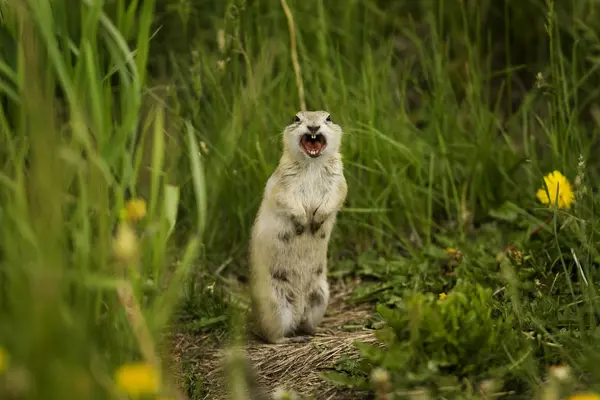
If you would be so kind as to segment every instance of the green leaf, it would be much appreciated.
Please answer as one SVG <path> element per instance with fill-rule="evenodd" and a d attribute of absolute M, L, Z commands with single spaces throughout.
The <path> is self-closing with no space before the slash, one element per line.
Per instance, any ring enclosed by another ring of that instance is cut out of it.
<path fill-rule="evenodd" d="M 321 374 L 324 379 L 336 386 L 354 388 L 365 386 L 367 380 L 359 380 L 355 377 L 343 373 L 337 372 L 329 372 Z"/>
<path fill-rule="evenodd" d="M 490 210 L 489 215 L 494 218 L 510 222 L 515 222 L 519 216 L 519 208 L 511 202 L 504 202 L 499 208 Z"/>
<path fill-rule="evenodd" d="M 206 217 L 207 203 L 205 181 L 205 175 L 203 165 L 198 147 L 196 141 L 192 125 L 188 122 L 186 122 L 187 139 L 188 149 L 188 154 L 191 160 L 192 176 L 194 190 L 196 199 L 197 215 L 197 232 L 199 237 L 203 237 L 206 223 Z"/>
<path fill-rule="evenodd" d="M 167 239 L 171 235 L 176 225 L 178 209 L 179 205 L 180 191 L 179 187 L 172 185 L 166 184 L 164 190 L 164 194 L 165 198 L 164 202 L 165 210 L 165 214 L 169 224 L 169 228 L 167 234 Z"/>
<path fill-rule="evenodd" d="M 377 346 L 361 342 L 356 342 L 354 346 L 358 349 L 362 356 L 372 362 L 379 363 L 384 359 L 385 355 L 385 349 L 381 348 Z"/>

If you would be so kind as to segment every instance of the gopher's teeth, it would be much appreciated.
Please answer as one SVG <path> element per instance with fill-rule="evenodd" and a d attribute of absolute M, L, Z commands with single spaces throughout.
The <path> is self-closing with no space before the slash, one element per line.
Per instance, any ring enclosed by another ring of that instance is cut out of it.
<path fill-rule="evenodd" d="M 312 134 L 311 137 L 312 139 L 316 139 L 316 134 Z"/>

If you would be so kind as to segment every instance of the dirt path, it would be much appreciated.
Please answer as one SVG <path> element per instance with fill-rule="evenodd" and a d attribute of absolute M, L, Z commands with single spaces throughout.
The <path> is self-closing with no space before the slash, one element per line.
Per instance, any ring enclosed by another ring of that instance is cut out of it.
<path fill-rule="evenodd" d="M 263 343 L 255 339 L 248 340 L 245 350 L 257 378 L 258 383 L 267 393 L 272 393 L 277 389 L 292 390 L 303 396 L 311 396 L 318 399 L 365 399 L 365 394 L 336 388 L 323 379 L 319 374 L 330 369 L 343 356 L 350 359 L 358 358 L 358 353 L 353 343 L 358 340 L 364 342 L 376 342 L 372 330 L 365 328 L 365 324 L 374 312 L 372 306 L 351 306 L 345 301 L 353 291 L 353 286 L 334 285 L 332 289 L 331 303 L 320 330 L 310 343 L 273 345 Z M 187 381 L 186 386 L 200 379 L 204 394 L 197 394 L 192 400 L 207 399 L 226 399 L 226 384 L 223 374 L 222 362 L 224 352 L 223 343 L 212 335 L 177 334 L 174 338 L 175 354 L 175 362 L 181 367 L 180 378 Z"/>

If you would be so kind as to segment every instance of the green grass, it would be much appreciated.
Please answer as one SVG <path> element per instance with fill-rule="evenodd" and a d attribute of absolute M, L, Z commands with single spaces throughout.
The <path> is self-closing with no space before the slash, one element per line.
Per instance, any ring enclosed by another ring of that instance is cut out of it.
<path fill-rule="evenodd" d="M 385 367 L 394 390 L 402 392 L 426 387 L 434 396 L 477 397 L 481 382 L 502 382 L 496 390 L 528 398 L 541 394 L 550 365 L 569 364 L 574 379 L 566 390 L 599 390 L 598 275 L 598 167 L 600 7 L 591 0 L 567 3 L 537 0 L 499 2 L 466 0 L 412 2 L 291 0 L 308 109 L 326 109 L 345 130 L 343 149 L 349 193 L 331 242 L 331 279 L 363 279 L 352 301 L 373 302 L 390 326 L 379 333 L 394 358 L 359 344 L 364 359 L 360 365 L 338 366 L 335 382 L 376 390 L 369 377 L 375 367 Z M 0 394 L 11 393 L 18 398 L 113 397 L 112 376 L 118 366 L 165 351 L 163 335 L 175 326 L 192 332 L 224 330 L 234 320 L 220 276 L 246 274 L 246 243 L 265 183 L 280 157 L 280 131 L 300 108 L 286 19 L 279 0 L 106 2 L 27 0 L 0 3 L 0 97 L 0 345 L 10 356 L 9 368 L 0 379 Z M 120 210 L 129 196 L 141 196 L 148 201 L 148 214 L 140 226 L 140 260 L 125 266 L 114 258 L 111 245 Z M 575 186 L 578 199 L 570 210 L 550 210 L 535 199 L 545 174 L 559 169 Z M 132 326 L 117 290 L 131 284 L 151 337 Z M 460 249 L 462 257 L 450 265 L 446 247 Z M 520 259 L 498 256 L 510 245 L 519 251 Z"/>

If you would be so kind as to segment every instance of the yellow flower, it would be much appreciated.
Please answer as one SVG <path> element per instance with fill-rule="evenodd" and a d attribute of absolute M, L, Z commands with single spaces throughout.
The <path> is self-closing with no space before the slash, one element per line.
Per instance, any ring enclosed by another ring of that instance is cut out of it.
<path fill-rule="evenodd" d="M 8 368 L 8 363 L 9 357 L 7 352 L 1 347 L 0 348 L 0 375 L 2 375 Z"/>
<path fill-rule="evenodd" d="M 522 263 L 522 252 L 517 249 L 512 249 L 511 251 L 510 249 L 510 254 L 513 260 L 519 265 Z"/>
<path fill-rule="evenodd" d="M 546 194 L 546 188 L 543 186 L 537 191 L 536 196 L 541 203 L 551 206 L 554 205 L 558 196 L 558 208 L 570 208 L 570 207 L 574 200 L 574 195 L 572 187 L 567 178 L 558 171 L 554 171 L 543 177 L 548 190 Z"/>
<path fill-rule="evenodd" d="M 439 296 L 439 300 L 443 301 L 447 296 L 447 294 L 445 293 L 440 293 Z"/>
<path fill-rule="evenodd" d="M 125 204 L 125 208 L 121 212 L 121 218 L 129 222 L 135 222 L 141 220 L 146 214 L 146 203 L 143 199 L 139 198 L 132 198 Z"/>
<path fill-rule="evenodd" d="M 463 255 L 461 251 L 457 249 L 453 248 L 447 248 L 443 250 L 451 257 L 450 263 L 454 266 L 458 265 L 461 262 Z"/>
<path fill-rule="evenodd" d="M 460 250 L 453 248 L 447 248 L 443 250 L 448 254 L 458 259 L 459 258 L 462 256 L 462 252 Z"/>
<path fill-rule="evenodd" d="M 158 393 L 160 384 L 158 371 L 151 364 L 139 362 L 137 363 L 132 363 L 121 366 L 116 373 L 115 380 L 118 387 L 123 391 L 132 396 L 151 395 Z"/>
<path fill-rule="evenodd" d="M 579 393 L 572 395 L 568 397 L 568 400 L 600 400 L 600 395 L 594 393 L 588 392 L 584 392 L 586 393 Z"/>
<path fill-rule="evenodd" d="M 117 259 L 124 263 L 133 263 L 137 258 L 139 253 L 137 235 L 132 227 L 125 223 L 118 224 L 116 235 L 112 244 L 113 253 Z"/>

